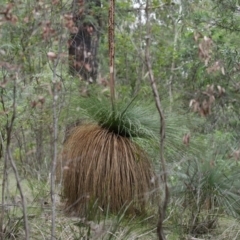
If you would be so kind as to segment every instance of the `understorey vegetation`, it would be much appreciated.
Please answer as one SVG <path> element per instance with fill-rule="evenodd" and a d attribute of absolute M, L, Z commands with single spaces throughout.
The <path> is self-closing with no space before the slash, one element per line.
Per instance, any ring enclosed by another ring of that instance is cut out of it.
<path fill-rule="evenodd" d="M 0 174 L 1 178 L 0 239 L 147 239 L 171 240 L 186 239 L 207 239 L 226 240 L 239 239 L 240 197 L 240 127 L 239 123 L 240 95 L 239 28 L 240 19 L 238 2 L 229 0 L 213 1 L 207 0 L 199 1 L 179 0 L 151 1 L 75 0 L 71 1 L 59 0 L 19 1 L 0 1 Z"/>

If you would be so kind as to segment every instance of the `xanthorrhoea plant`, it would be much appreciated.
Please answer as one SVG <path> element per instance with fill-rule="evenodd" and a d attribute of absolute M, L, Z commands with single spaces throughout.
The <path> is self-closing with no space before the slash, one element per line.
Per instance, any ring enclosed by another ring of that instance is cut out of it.
<path fill-rule="evenodd" d="M 63 164 L 63 193 L 67 200 L 67 210 L 80 214 L 85 214 L 88 208 L 88 205 L 96 201 L 101 208 L 108 209 L 113 212 L 118 212 L 125 205 L 129 205 L 127 209 L 131 212 L 136 210 L 142 212 L 145 208 L 147 203 L 151 197 L 151 192 L 157 187 L 156 176 L 152 167 L 151 161 L 146 151 L 141 148 L 133 139 L 145 139 L 145 141 L 158 141 L 157 136 L 158 118 L 154 116 L 150 108 L 145 108 L 133 102 L 126 104 L 115 102 L 114 111 L 110 102 L 106 100 L 101 100 L 94 96 L 79 101 L 81 108 L 80 112 L 87 119 L 84 123 L 73 128 L 65 142 L 62 156 Z"/>

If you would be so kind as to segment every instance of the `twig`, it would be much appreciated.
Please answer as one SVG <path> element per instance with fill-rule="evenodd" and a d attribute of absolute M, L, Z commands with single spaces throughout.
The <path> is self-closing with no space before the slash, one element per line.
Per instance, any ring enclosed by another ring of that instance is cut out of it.
<path fill-rule="evenodd" d="M 2 188 L 2 204 L 0 225 L 1 225 L 0 228 L 1 233 L 0 238 L 0 239 L 4 239 L 4 222 L 5 206 L 5 189 L 7 178 L 7 158 L 5 153 L 4 158 L 4 164 L 3 171 Z M 4 150 L 4 146 L 2 134 L 0 133 L 1 142 L 0 143 L 2 147 L 1 152 L 2 150 L 2 153 L 6 152 Z"/>
<path fill-rule="evenodd" d="M 157 232 L 159 240 L 165 240 L 166 238 L 163 231 L 163 222 L 165 218 L 166 214 L 167 206 L 169 199 L 169 191 L 167 183 L 167 177 L 166 164 L 164 156 L 165 131 L 165 118 L 161 102 L 156 83 L 154 77 L 150 60 L 150 31 L 151 31 L 150 27 L 149 10 L 148 6 L 150 1 L 146 1 L 146 8 L 145 12 L 146 14 L 147 30 L 145 56 L 147 68 L 149 75 L 149 79 L 151 84 L 152 90 L 154 97 L 156 106 L 160 116 L 160 163 L 162 168 L 162 172 L 163 172 L 162 176 L 164 191 L 165 194 L 163 199 L 163 203 L 159 205 L 159 216 L 157 226 Z"/>
<path fill-rule="evenodd" d="M 21 197 L 21 201 L 23 210 L 24 228 L 25 232 L 25 239 L 28 240 L 29 238 L 29 229 L 28 224 L 27 211 L 26 200 L 23 193 L 22 187 L 20 183 L 20 179 L 16 165 L 14 160 L 12 157 L 10 149 L 11 139 L 14 121 L 16 116 L 16 79 L 14 79 L 13 92 L 13 111 L 12 116 L 10 122 L 7 126 L 7 139 L 6 152 L 7 160 L 9 160 L 11 165 L 13 169 L 14 174 L 17 182 L 17 187 L 19 191 Z"/>
<path fill-rule="evenodd" d="M 145 4 L 141 4 L 141 6 L 140 7 L 136 7 L 125 9 L 121 9 L 121 11 L 129 12 L 144 11 L 146 10 L 146 6 L 143 5 Z M 166 6 L 173 5 L 174 5 L 173 3 L 167 4 L 169 3 L 165 3 L 155 6 L 149 6 L 148 4 L 148 10 L 151 10 L 160 9 Z"/>
<path fill-rule="evenodd" d="M 179 31 L 178 28 L 179 22 L 181 18 L 182 12 L 182 5 L 180 4 L 178 12 L 178 16 L 176 20 L 173 19 L 174 38 L 173 43 L 173 47 L 172 60 L 171 67 L 170 71 L 171 73 L 168 84 L 169 88 L 169 92 L 170 106 L 171 111 L 172 109 L 172 104 L 173 100 L 172 91 L 172 87 L 174 79 L 174 70 L 176 70 L 176 67 L 175 54 L 177 50 L 177 44 L 179 35 Z"/>
<path fill-rule="evenodd" d="M 114 38 L 114 16 L 115 4 L 115 0 L 110 0 L 109 15 L 109 19 L 108 17 L 109 23 L 109 30 L 108 34 L 109 48 L 109 58 L 110 76 L 110 90 L 112 106 L 113 110 L 114 110 L 115 92 L 115 88 L 114 69 L 114 57 L 115 53 Z"/>
<path fill-rule="evenodd" d="M 56 239 L 55 234 L 56 226 L 55 222 L 56 216 L 56 205 L 55 186 L 56 164 L 57 162 L 57 148 L 58 128 L 58 117 L 57 113 L 58 95 L 57 91 L 56 74 L 56 69 L 59 62 L 59 58 L 58 58 L 55 63 L 53 71 L 53 107 L 52 105 L 53 113 L 53 154 L 51 170 L 51 191 L 50 189 L 51 194 L 52 210 L 51 229 L 51 240 L 55 240 Z"/>
<path fill-rule="evenodd" d="M 7 158 L 6 154 L 2 154 L 5 152 L 4 149 L 4 144 L 2 132 L 0 132 L 0 137 L 1 143 L 0 141 L 1 147 L 1 154 L 0 158 L 3 157 L 4 159 L 3 173 L 2 186 L 2 207 L 1 212 L 0 229 L 1 233 L 0 238 L 3 239 L 4 239 L 4 223 L 5 205 L 5 190 L 7 178 L 8 178 L 7 173 Z M 1 102 L 4 113 L 5 111 L 5 106 L 3 98 L 3 88 L 1 91 Z"/>
<path fill-rule="evenodd" d="M 51 69 L 53 73 L 52 79 L 53 87 L 52 94 L 53 92 L 53 103 L 52 107 L 53 113 L 53 154 L 51 170 L 51 186 L 50 188 L 52 208 L 51 229 L 51 240 L 55 240 L 56 238 L 55 234 L 56 230 L 56 221 L 55 223 L 56 215 L 56 203 L 55 184 L 56 168 L 58 152 L 57 150 L 58 132 L 58 119 L 59 112 L 57 111 L 58 103 L 59 96 L 58 83 L 56 80 L 57 76 L 57 67 L 60 61 L 60 57 L 59 54 L 58 55 L 58 56 L 54 63 L 53 69 Z M 61 37 L 59 41 L 59 49 L 58 54 L 62 51 L 63 38 Z"/>

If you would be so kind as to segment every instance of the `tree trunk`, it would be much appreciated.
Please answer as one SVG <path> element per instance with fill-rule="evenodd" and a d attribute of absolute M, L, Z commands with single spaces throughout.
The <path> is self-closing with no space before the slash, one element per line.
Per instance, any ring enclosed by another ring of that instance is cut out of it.
<path fill-rule="evenodd" d="M 70 74 L 75 75 L 73 76 L 79 75 L 83 80 L 87 81 L 92 82 L 96 81 L 97 75 L 98 66 L 97 57 L 97 52 L 99 40 L 101 23 L 100 16 L 99 11 L 100 13 L 101 1 L 99 0 L 74 0 L 72 4 L 73 21 L 76 27 L 76 33 L 71 33 L 69 41 L 69 68 Z"/>

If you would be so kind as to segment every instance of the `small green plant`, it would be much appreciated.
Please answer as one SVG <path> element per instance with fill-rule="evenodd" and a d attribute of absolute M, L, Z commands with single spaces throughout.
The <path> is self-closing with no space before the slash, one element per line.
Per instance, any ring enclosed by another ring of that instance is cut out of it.
<path fill-rule="evenodd" d="M 126 206 L 125 204 L 119 211 L 119 212 L 113 215 L 108 211 L 104 215 L 101 209 L 99 213 L 99 208 L 94 207 L 88 212 L 93 212 L 96 214 L 94 218 L 92 218 L 90 222 L 89 217 L 79 219 L 74 225 L 78 227 L 77 231 L 75 230 L 75 239 L 84 238 L 86 237 L 92 239 L 102 239 L 106 240 L 123 239 L 148 239 L 154 232 L 156 230 L 149 225 L 149 218 L 154 217 L 152 216 L 145 218 L 133 216 L 126 216 L 126 214 L 130 205 Z M 101 218 L 95 217 L 100 215 L 101 215 Z M 97 206 L 97 204 L 94 205 Z"/>
<path fill-rule="evenodd" d="M 229 161 L 222 162 L 217 159 L 209 160 L 205 159 L 201 160 L 196 158 L 185 162 L 181 165 L 182 169 L 178 174 L 178 183 L 175 187 L 175 209 L 178 217 L 175 220 L 180 224 L 179 228 L 183 230 L 182 232 L 189 233 L 195 236 L 197 236 L 211 232 L 217 225 L 219 218 L 224 214 L 237 218 L 240 216 L 240 195 L 238 191 L 240 173 L 239 169 L 235 167 L 235 163 Z M 181 218 L 181 223 L 178 222 Z"/>

